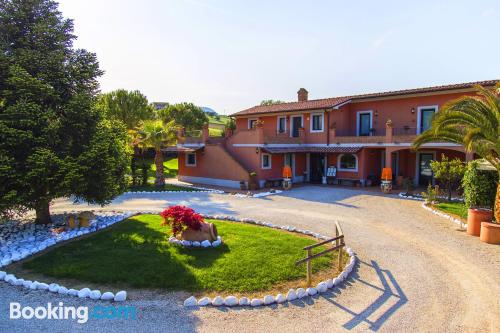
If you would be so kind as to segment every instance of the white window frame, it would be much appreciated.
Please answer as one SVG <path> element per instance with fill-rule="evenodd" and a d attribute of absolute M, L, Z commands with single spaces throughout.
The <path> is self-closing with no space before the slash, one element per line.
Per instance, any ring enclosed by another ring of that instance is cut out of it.
<path fill-rule="evenodd" d="M 294 131 L 293 124 L 293 118 L 297 118 L 300 117 L 301 119 L 301 127 L 304 127 L 304 122 L 303 115 L 301 114 L 299 115 L 291 115 L 290 118 L 290 137 L 292 137 Z"/>
<path fill-rule="evenodd" d="M 287 133 L 287 117 L 285 116 L 277 116 L 277 133 L 280 134 Z M 285 119 L 284 131 L 282 132 L 280 132 L 279 123 L 280 125 L 280 119 Z"/>
<path fill-rule="evenodd" d="M 264 169 L 271 169 L 272 167 L 272 155 L 268 153 L 262 153 L 261 156 L 261 168 Z M 264 166 L 264 156 L 268 156 L 269 166 Z"/>
<path fill-rule="evenodd" d="M 370 129 L 374 128 L 373 127 L 373 111 L 371 110 L 366 110 L 364 111 L 357 111 L 356 116 L 356 136 L 360 136 L 360 115 L 363 114 L 370 114 Z M 369 136 L 372 136 L 373 134 L 371 131 L 370 132 Z"/>
<path fill-rule="evenodd" d="M 431 105 L 427 106 L 418 106 L 417 109 L 417 135 L 421 134 L 421 111 L 424 109 L 434 109 L 435 115 L 439 110 L 439 106 L 437 105 Z"/>
<path fill-rule="evenodd" d="M 247 126 L 249 130 L 252 129 L 251 124 L 250 126 L 252 120 L 253 121 L 258 121 L 258 118 L 248 118 L 247 122 Z"/>
<path fill-rule="evenodd" d="M 317 112 L 315 113 L 311 113 L 310 118 L 310 132 L 313 133 L 317 133 L 324 132 L 324 122 L 325 116 L 324 118 L 324 113 Z M 316 116 L 321 116 L 321 129 L 319 130 L 314 130 L 313 127 L 313 117 Z"/>
<path fill-rule="evenodd" d="M 197 159 L 196 152 L 186 152 L 185 155 L 185 165 L 188 167 L 196 167 L 197 163 Z M 189 160 L 188 155 L 194 155 L 194 164 L 189 164 Z"/>
<path fill-rule="evenodd" d="M 351 153 L 353 154 L 342 154 L 338 155 L 337 160 L 337 171 L 352 172 L 358 172 L 359 162 L 357 154 Z M 345 155 L 353 155 L 355 158 L 356 163 L 356 167 L 353 169 L 351 169 L 341 168 L 341 158 Z"/>

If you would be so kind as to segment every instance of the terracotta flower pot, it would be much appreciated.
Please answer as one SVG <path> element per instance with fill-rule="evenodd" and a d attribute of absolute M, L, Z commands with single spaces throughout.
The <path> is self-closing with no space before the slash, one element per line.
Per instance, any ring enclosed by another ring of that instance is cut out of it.
<path fill-rule="evenodd" d="M 481 222 L 491 222 L 493 215 L 492 210 L 487 209 L 468 208 L 467 225 L 467 233 L 474 236 L 480 236 L 481 226 Z"/>
<path fill-rule="evenodd" d="M 482 222 L 481 225 L 480 236 L 480 240 L 487 243 L 492 244 L 500 244 L 500 224 L 498 223 Z"/>
<path fill-rule="evenodd" d="M 214 241 L 216 240 L 218 235 L 216 227 L 213 223 L 202 223 L 200 230 L 188 229 L 182 231 L 181 235 L 181 239 L 191 241 L 198 241 L 200 242 L 205 240 Z"/>

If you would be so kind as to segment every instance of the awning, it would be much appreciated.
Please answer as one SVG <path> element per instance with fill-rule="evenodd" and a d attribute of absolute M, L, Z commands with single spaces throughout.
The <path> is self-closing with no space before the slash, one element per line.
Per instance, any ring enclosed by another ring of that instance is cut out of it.
<path fill-rule="evenodd" d="M 188 147 L 184 146 L 170 146 L 172 147 L 168 147 L 161 150 L 164 152 L 194 152 L 203 148 L 203 146 L 192 146 Z"/>
<path fill-rule="evenodd" d="M 362 149 L 362 147 L 356 146 L 331 146 L 325 147 L 267 147 L 261 148 L 265 151 L 272 154 L 275 153 L 356 153 Z"/>

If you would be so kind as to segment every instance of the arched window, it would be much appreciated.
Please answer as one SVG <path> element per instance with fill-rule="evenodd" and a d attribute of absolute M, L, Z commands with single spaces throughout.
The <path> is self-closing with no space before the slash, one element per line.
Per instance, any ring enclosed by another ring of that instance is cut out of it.
<path fill-rule="evenodd" d="M 343 171 L 357 172 L 358 170 L 358 160 L 356 155 L 352 154 L 340 154 L 338 158 L 338 170 Z"/>

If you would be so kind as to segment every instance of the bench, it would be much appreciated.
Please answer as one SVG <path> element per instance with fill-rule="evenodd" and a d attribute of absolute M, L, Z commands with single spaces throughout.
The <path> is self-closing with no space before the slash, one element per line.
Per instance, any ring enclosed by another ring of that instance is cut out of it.
<path fill-rule="evenodd" d="M 354 186 L 361 186 L 361 182 L 360 179 L 346 178 L 336 178 L 337 182 L 338 185 L 342 185 L 344 182 L 348 182 Z"/>
<path fill-rule="evenodd" d="M 283 178 L 271 178 L 269 179 L 265 179 L 265 182 L 264 187 L 268 188 L 273 187 L 281 187 L 283 182 Z"/>

